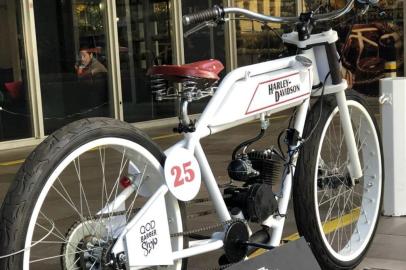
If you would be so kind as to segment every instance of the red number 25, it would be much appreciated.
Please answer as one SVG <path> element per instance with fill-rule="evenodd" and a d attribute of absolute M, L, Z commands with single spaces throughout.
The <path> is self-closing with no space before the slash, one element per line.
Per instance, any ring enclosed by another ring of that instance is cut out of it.
<path fill-rule="evenodd" d="M 189 162 L 183 163 L 183 175 L 182 173 L 182 169 L 180 166 L 176 166 L 172 167 L 171 171 L 171 175 L 174 176 L 175 176 L 174 187 L 178 187 L 186 183 L 184 182 L 192 182 L 195 178 L 195 173 L 191 167 L 190 169 L 191 164 L 192 164 L 190 160 Z"/>

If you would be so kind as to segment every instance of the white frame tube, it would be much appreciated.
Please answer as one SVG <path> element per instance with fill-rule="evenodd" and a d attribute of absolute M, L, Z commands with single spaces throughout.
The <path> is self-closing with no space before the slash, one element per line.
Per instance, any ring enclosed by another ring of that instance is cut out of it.
<path fill-rule="evenodd" d="M 350 115 L 347 104 L 347 100 L 346 98 L 345 91 L 340 91 L 335 94 L 337 100 L 337 104 L 339 109 L 340 118 L 345 138 L 346 145 L 350 160 L 348 167 L 352 182 L 353 185 L 355 185 L 355 179 L 361 178 L 363 175 L 361 166 L 358 154 L 358 150 L 356 144 L 355 138 L 352 126 Z"/>
<path fill-rule="evenodd" d="M 200 143 L 196 143 L 195 154 L 197 160 L 198 160 L 201 170 L 204 182 L 208 191 L 209 195 L 212 200 L 218 216 L 219 216 L 221 222 L 231 220 L 231 216 L 224 201 L 220 190 L 218 187 L 217 182 L 204 153 L 202 147 Z"/>
<path fill-rule="evenodd" d="M 281 196 L 278 201 L 278 209 L 281 214 L 286 214 L 288 209 L 288 205 L 290 200 L 292 187 L 293 183 L 293 177 L 295 173 L 295 169 L 298 153 L 296 153 L 292 159 L 292 164 L 291 168 L 285 167 L 284 173 L 281 180 Z M 271 237 L 269 244 L 272 246 L 279 246 L 282 236 L 286 216 L 281 216 L 276 217 L 271 215 L 268 219 L 263 222 L 263 225 L 271 227 L 273 229 Z M 299 108 L 296 117 L 294 128 L 298 131 L 300 136 L 302 136 L 306 118 L 307 114 L 310 104 L 310 100 L 307 98 Z"/>

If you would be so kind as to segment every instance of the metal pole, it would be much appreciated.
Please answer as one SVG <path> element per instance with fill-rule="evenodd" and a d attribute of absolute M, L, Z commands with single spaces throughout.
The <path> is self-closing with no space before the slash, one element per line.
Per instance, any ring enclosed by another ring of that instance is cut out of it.
<path fill-rule="evenodd" d="M 171 0 L 170 2 L 172 7 L 170 10 L 171 14 L 171 30 L 173 58 L 173 63 L 179 65 L 185 63 L 184 54 L 183 28 L 182 19 L 182 7 L 181 0 Z"/>
<path fill-rule="evenodd" d="M 108 63 L 110 71 L 109 74 L 111 90 L 112 95 L 114 117 L 117 119 L 124 120 L 123 112 L 122 95 L 120 65 L 119 51 L 118 32 L 116 20 L 117 16 L 116 7 L 116 0 L 104 0 L 103 2 L 106 7 L 105 22 L 107 33 L 107 39 Z"/>
<path fill-rule="evenodd" d="M 238 67 L 237 58 L 237 52 L 236 31 L 236 24 L 234 18 L 234 14 L 230 15 L 230 20 L 226 23 L 225 30 L 225 43 L 226 65 L 226 71 L 229 72 Z M 232 0 L 224 0 L 224 6 L 229 7 L 234 6 L 234 1 Z"/>
<path fill-rule="evenodd" d="M 45 134 L 44 129 L 44 122 L 42 106 L 42 102 L 40 80 L 37 45 L 34 12 L 34 5 L 33 0 L 29 0 L 25 1 L 21 1 L 22 6 L 21 7 L 23 35 L 25 39 L 25 54 L 27 73 L 27 85 L 28 89 L 32 115 L 32 124 L 34 132 L 34 137 L 39 139 L 44 138 Z"/>

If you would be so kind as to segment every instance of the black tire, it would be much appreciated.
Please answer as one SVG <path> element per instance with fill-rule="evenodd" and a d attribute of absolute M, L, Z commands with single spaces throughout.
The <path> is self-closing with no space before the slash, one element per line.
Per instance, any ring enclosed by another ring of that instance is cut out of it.
<path fill-rule="evenodd" d="M 364 176 L 353 187 L 348 176 L 346 148 L 342 138 L 334 142 L 332 138 L 342 134 L 338 134 L 339 116 L 332 117 L 337 111 L 337 104 L 335 95 L 324 96 L 322 104 L 319 100 L 312 108 L 308 115 L 303 137 L 311 136 L 300 151 L 300 155 L 294 180 L 293 193 L 295 217 L 299 233 L 308 241 L 322 269 L 353 269 L 362 261 L 371 243 L 377 227 L 382 202 L 383 182 L 383 162 L 381 144 L 377 125 L 373 114 L 367 109 L 367 105 L 364 99 L 353 91 L 347 91 L 347 97 L 358 149 Z M 369 172 L 375 169 L 377 173 L 374 181 L 370 179 Z M 369 217 L 371 222 L 369 228 L 363 225 L 363 220 L 368 221 Z M 357 244 L 355 234 L 361 239 L 365 232 L 365 238 Z M 368 204 L 368 195 L 377 200 Z M 338 161 L 343 159 L 343 165 Z M 372 163 L 376 168 L 370 168 Z M 329 144 L 330 148 L 323 147 Z M 325 124 L 331 124 L 328 128 Z M 376 155 L 372 155 L 374 150 Z"/>
<path fill-rule="evenodd" d="M 0 256 L 17 252 L 23 249 L 25 244 L 27 231 L 35 205 L 44 187 L 51 175 L 58 166 L 62 166 L 62 161 L 80 147 L 98 139 L 115 138 L 132 142 L 149 152 L 154 158 L 155 166 L 164 166 L 165 156 L 158 146 L 154 143 L 142 132 L 129 124 L 108 118 L 91 118 L 77 121 L 62 128 L 46 138 L 29 156 L 19 170 L 7 194 L 1 209 L 0 220 Z M 115 159 L 116 149 L 121 149 L 121 145 L 114 145 L 111 150 L 105 146 L 100 146 L 98 151 L 90 150 L 64 169 L 68 170 L 69 166 L 74 165 L 79 167 L 78 178 L 84 177 L 84 173 L 95 173 L 89 168 L 80 172 L 80 160 L 85 164 L 89 164 L 90 158 L 94 155 L 105 156 L 97 166 L 103 164 L 103 183 L 106 187 L 100 187 L 93 185 L 94 181 L 100 181 L 98 175 L 92 178 L 80 179 L 80 194 L 75 196 L 76 182 L 73 183 L 74 175 L 70 176 L 63 171 L 57 178 L 60 184 L 59 191 L 63 191 L 62 185 L 66 187 L 66 194 L 72 193 L 70 200 L 78 210 L 76 203 L 79 195 L 81 204 L 86 200 L 87 210 L 92 213 L 97 210 L 96 203 L 86 198 L 85 185 L 89 195 L 99 199 L 100 194 L 96 188 L 101 189 L 101 193 L 105 192 L 106 196 L 102 195 L 101 205 L 105 205 L 103 200 L 104 196 L 107 202 L 117 188 L 113 186 L 109 198 L 106 190 L 110 187 L 110 169 L 117 168 Z M 53 200 L 58 201 L 59 197 L 51 194 L 55 189 L 50 188 L 43 203 L 37 222 L 33 227 L 36 230 L 42 221 L 51 222 L 56 226 L 63 223 L 59 228 L 65 227 L 72 223 L 71 219 L 82 219 L 87 211 L 82 211 L 80 218 L 68 215 L 69 212 L 63 203 L 53 205 L 59 209 L 55 212 L 51 207 Z M 23 265 L 24 252 L 15 255 L 0 259 L 0 270 L 27 270 Z M 117 179 L 111 182 L 119 183 L 120 174 L 125 170 L 124 157 L 127 163 L 136 162 L 129 155 L 123 143 L 121 152 L 117 152 L 122 154 L 120 168 Z M 165 199 L 174 201 L 175 208 L 179 207 L 182 230 L 185 230 L 185 205 L 175 199 L 168 193 Z M 59 260 L 59 265 L 52 260 L 53 265 L 48 261 L 44 266 L 30 265 L 29 269 L 65 269 L 64 260 Z M 62 243 L 60 249 L 55 251 L 59 245 L 52 246 L 52 251 L 61 252 L 70 244 Z M 31 258 L 36 254 L 35 248 L 39 249 L 44 247 L 40 245 L 31 248 Z M 130 205 L 127 221 L 133 212 L 134 205 Z M 182 269 L 186 269 L 188 263 L 184 260 L 180 263 Z M 82 229 L 87 226 L 95 226 L 97 220 L 90 224 L 83 224 Z M 106 159 L 106 154 L 112 153 L 111 161 Z M 146 160 L 144 172 L 148 170 L 156 170 L 147 168 Z M 66 234 L 71 232 L 64 229 L 61 233 Z M 65 211 L 67 212 L 67 216 L 59 217 Z M 64 242 L 72 239 L 66 236 Z M 105 222 L 104 218 L 100 218 L 100 223 Z M 147 160 L 148 156 L 139 159 Z M 49 199 L 50 206 L 46 208 L 47 204 Z M 183 249 L 186 243 L 184 238 L 183 243 Z M 55 180 L 55 187 L 58 185 L 57 180 Z M 57 230 L 52 230 L 56 234 Z M 50 233 L 50 238 L 54 237 Z M 45 248 L 51 249 L 45 245 Z"/>

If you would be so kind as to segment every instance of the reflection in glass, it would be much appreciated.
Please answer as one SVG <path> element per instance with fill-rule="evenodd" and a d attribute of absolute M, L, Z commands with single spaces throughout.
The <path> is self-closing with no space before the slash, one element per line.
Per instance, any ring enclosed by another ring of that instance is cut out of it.
<path fill-rule="evenodd" d="M 237 52 L 238 66 L 243 66 L 256 63 L 266 60 L 278 58 L 284 52 L 285 48 L 280 38 L 281 34 L 287 30 L 285 26 L 278 24 L 271 23 L 266 25 L 250 20 L 236 20 L 237 38 Z M 234 5 L 239 7 L 244 8 L 267 15 L 280 16 L 296 16 L 296 1 L 292 0 L 285 1 L 279 0 L 272 1 L 268 0 L 236 0 Z"/>
<path fill-rule="evenodd" d="M 21 24 L 22 20 L 20 10 L 20 1 L 15 1 L 9 0 L 7 1 L 0 1 L 0 95 L 0 105 L 3 109 L 0 113 L 0 141 L 27 138 L 33 136 L 31 111 L 29 105 L 29 98 L 25 65 L 24 44 Z"/>
<path fill-rule="evenodd" d="M 185 63 L 191 63 L 197 61 L 211 59 L 216 59 L 223 63 L 226 67 L 225 48 L 224 25 L 219 25 L 213 28 L 204 28 L 196 32 L 189 36 L 184 38 L 184 49 Z M 189 14 L 209 8 L 215 5 L 222 5 L 223 1 L 219 0 L 194 1 L 190 0 L 182 0 L 182 14 Z M 206 98 L 201 100 L 191 103 L 189 113 L 200 113 L 210 98 Z M 225 75 L 227 70 L 223 70 L 219 77 L 223 78 Z M 189 28 L 184 28 L 185 33 Z"/>
<path fill-rule="evenodd" d="M 116 0 L 117 10 L 117 23 L 119 38 L 122 91 L 124 106 L 124 119 L 129 122 L 136 122 L 175 116 L 176 112 L 176 106 L 174 101 L 167 101 L 159 103 L 154 100 L 150 88 L 147 73 L 149 68 L 154 65 L 168 64 L 172 64 L 172 50 L 170 30 L 170 1 L 156 0 L 152 1 L 146 0 Z"/>
<path fill-rule="evenodd" d="M 107 64 L 107 37 L 105 27 L 105 2 L 100 0 L 96 1 L 74 0 L 58 1 L 36 0 L 34 6 L 40 77 L 44 119 L 45 133 L 49 134 L 58 128 L 70 122 L 83 118 L 95 116 L 111 116 L 109 102 L 109 80 Z"/>
<path fill-rule="evenodd" d="M 365 16 L 353 18 L 350 15 L 337 22 L 335 28 L 340 35 L 339 48 L 344 69 L 344 75 L 352 88 L 361 93 L 371 96 L 379 96 L 379 80 L 386 77 L 402 76 L 404 64 L 403 35 L 404 28 L 403 21 L 403 1 L 380 1 L 380 10 L 374 9 L 370 9 Z M 332 8 L 337 8 L 342 7 L 344 3 L 340 1 L 331 1 Z M 385 15 L 382 15 L 381 10 L 385 11 Z"/>

